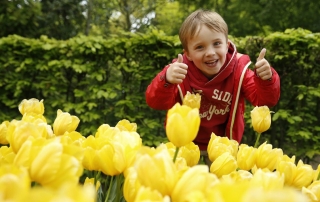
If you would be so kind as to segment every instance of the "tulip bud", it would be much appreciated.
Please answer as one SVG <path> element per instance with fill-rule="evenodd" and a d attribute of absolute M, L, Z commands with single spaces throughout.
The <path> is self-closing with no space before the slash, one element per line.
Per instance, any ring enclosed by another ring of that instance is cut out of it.
<path fill-rule="evenodd" d="M 234 156 L 232 156 L 229 152 L 225 152 L 220 156 L 211 164 L 210 168 L 210 172 L 215 174 L 219 177 L 222 177 L 223 175 L 227 175 L 236 170 L 237 168 L 237 162 Z"/>
<path fill-rule="evenodd" d="M 167 116 L 166 133 L 169 140 L 171 142 L 177 147 L 185 146 L 186 145 L 193 141 L 197 135 L 199 129 L 200 123 L 199 109 L 193 108 L 193 109 L 187 106 L 178 104 L 177 102 L 171 109 L 169 109 Z"/>
<path fill-rule="evenodd" d="M 53 124 L 53 130 L 55 135 L 58 136 L 62 135 L 66 132 L 70 132 L 75 131 L 79 124 L 80 120 L 78 117 L 70 115 L 69 113 L 65 112 L 63 112 L 59 109 L 58 108 L 57 115 L 57 116 Z"/>
<path fill-rule="evenodd" d="M 237 156 L 237 160 L 238 166 L 240 169 L 248 171 L 252 169 L 255 164 L 256 158 L 256 151 L 257 149 L 253 147 L 249 147 L 249 146 L 245 144 L 241 144 L 239 147 L 239 150 Z"/>
<path fill-rule="evenodd" d="M 33 113 L 41 115 L 44 113 L 44 109 L 43 100 L 39 101 L 38 99 L 33 98 L 28 100 L 24 99 L 19 105 L 18 108 L 21 114 L 23 115 L 27 113 Z"/>
<path fill-rule="evenodd" d="M 189 106 L 191 108 L 195 108 L 200 109 L 201 97 L 198 93 L 196 94 L 191 94 L 188 90 L 187 93 L 184 98 L 183 103 L 183 105 Z"/>
<path fill-rule="evenodd" d="M 270 128 L 271 122 L 271 116 L 269 108 L 266 106 L 262 106 L 260 107 L 255 107 L 251 112 L 252 125 L 255 131 L 259 133 L 260 133 L 264 132 Z"/>

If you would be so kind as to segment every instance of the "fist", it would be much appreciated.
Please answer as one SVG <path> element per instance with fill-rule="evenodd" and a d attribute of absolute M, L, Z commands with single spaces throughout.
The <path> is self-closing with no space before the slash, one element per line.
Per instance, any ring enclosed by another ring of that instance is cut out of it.
<path fill-rule="evenodd" d="M 182 83 L 183 79 L 185 79 L 187 72 L 188 67 L 187 65 L 183 63 L 183 58 L 181 54 L 178 54 L 178 60 L 170 65 L 171 66 L 167 69 L 166 76 L 166 81 L 172 84 L 178 84 Z"/>
<path fill-rule="evenodd" d="M 270 65 L 268 61 L 264 58 L 266 53 L 266 49 L 264 48 L 263 48 L 260 53 L 258 59 L 257 57 L 257 62 L 255 64 L 256 73 L 258 77 L 259 77 L 263 80 L 267 80 L 271 78 L 272 77 L 272 73 Z"/>

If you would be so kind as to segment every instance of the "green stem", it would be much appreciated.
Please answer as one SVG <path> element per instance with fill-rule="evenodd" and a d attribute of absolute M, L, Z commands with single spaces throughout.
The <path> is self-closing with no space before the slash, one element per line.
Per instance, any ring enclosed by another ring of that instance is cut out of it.
<path fill-rule="evenodd" d="M 111 177 L 108 189 L 107 195 L 105 199 L 105 202 L 107 202 L 109 197 L 112 186 L 114 176 L 111 176 Z"/>
<path fill-rule="evenodd" d="M 116 178 L 116 184 L 117 182 L 116 189 L 116 196 L 115 201 L 120 201 L 120 190 L 121 192 L 120 187 L 120 178 L 119 180 L 120 176 L 121 175 L 117 175 Z"/>
<path fill-rule="evenodd" d="M 178 147 L 176 147 L 175 154 L 174 155 L 173 162 L 175 163 L 178 153 L 180 148 Z"/>
<path fill-rule="evenodd" d="M 254 148 L 257 148 L 259 144 L 259 141 L 261 133 L 258 133 L 258 135 L 256 141 L 254 145 Z"/>

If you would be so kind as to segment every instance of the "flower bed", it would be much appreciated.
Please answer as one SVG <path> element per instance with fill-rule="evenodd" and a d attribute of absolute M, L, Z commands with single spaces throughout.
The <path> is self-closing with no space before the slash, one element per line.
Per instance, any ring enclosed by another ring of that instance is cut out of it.
<path fill-rule="evenodd" d="M 103 201 L 222 201 L 226 202 L 247 201 L 295 201 L 299 202 L 310 201 L 320 201 L 320 183 L 319 179 L 320 165 L 316 171 L 311 166 L 284 154 L 280 148 L 273 148 L 271 144 L 265 143 L 252 146 L 240 144 L 234 140 L 212 134 L 207 152 L 210 162 L 206 166 L 201 158 L 199 147 L 192 142 L 197 132 L 199 125 L 199 111 L 193 101 L 186 100 L 183 105 L 177 104 L 168 112 L 167 136 L 170 141 L 162 144 L 155 148 L 142 145 L 142 140 L 137 131 L 137 125 L 126 120 L 121 120 L 114 127 L 107 124 L 102 124 L 95 133 L 87 137 L 82 136 L 76 129 L 80 121 L 78 117 L 59 110 L 52 126 L 48 124 L 44 115 L 44 105 L 42 100 L 30 99 L 22 101 L 18 108 L 22 116 L 21 120 L 4 121 L 0 126 L 0 195 L 1 201 Z M 254 126 L 259 131 L 259 135 L 268 128 L 268 117 L 261 119 L 261 115 L 268 116 L 270 112 L 257 114 L 252 116 L 255 124 L 263 124 Z"/>

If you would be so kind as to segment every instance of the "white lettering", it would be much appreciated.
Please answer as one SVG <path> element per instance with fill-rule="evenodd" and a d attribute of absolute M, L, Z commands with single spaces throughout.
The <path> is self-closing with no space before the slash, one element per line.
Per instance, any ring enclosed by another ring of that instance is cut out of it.
<path fill-rule="evenodd" d="M 217 109 L 215 105 L 211 105 L 208 111 L 207 111 L 200 113 L 200 117 L 203 118 L 207 118 L 207 120 L 211 120 L 213 114 L 218 115 L 224 115 L 228 112 L 230 111 L 230 107 L 229 106 L 231 105 L 227 105 L 225 109 Z"/>
<path fill-rule="evenodd" d="M 218 89 L 214 89 L 212 98 L 214 99 L 218 99 L 219 90 Z"/>

